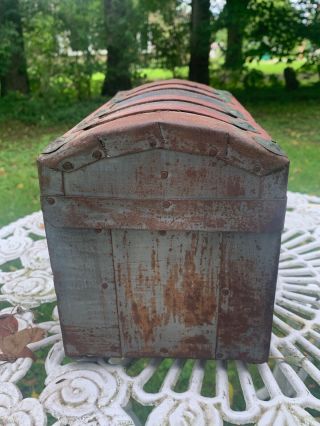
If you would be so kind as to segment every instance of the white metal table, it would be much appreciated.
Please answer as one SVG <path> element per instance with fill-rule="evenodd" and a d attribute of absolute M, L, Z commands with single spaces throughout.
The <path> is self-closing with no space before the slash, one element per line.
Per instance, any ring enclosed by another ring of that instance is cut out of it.
<path fill-rule="evenodd" d="M 270 361 L 260 365 L 247 365 L 241 362 L 168 360 L 158 359 L 133 360 L 129 359 L 83 359 L 78 361 L 66 359 L 62 344 L 54 290 L 41 214 L 37 212 L 0 229 L 0 304 L 7 306 L 0 310 L 0 315 L 13 313 L 18 321 L 19 330 L 36 326 L 46 330 L 46 338 L 28 345 L 44 363 L 46 377 L 40 395 L 21 393 L 21 383 L 33 372 L 37 381 L 37 371 L 31 358 L 19 358 L 14 362 L 0 362 L 0 425 L 7 425 L 123 425 L 139 424 L 140 412 L 147 425 L 213 425 L 236 424 L 279 425 L 320 425 L 320 198 L 296 193 L 289 193 L 285 230 L 283 234 L 276 299 Z M 52 308 L 52 319 L 43 321 L 37 312 L 46 304 Z"/>

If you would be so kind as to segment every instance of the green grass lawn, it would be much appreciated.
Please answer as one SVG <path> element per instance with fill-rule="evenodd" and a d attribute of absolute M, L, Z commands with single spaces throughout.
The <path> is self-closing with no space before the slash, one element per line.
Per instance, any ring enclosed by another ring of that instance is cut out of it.
<path fill-rule="evenodd" d="M 169 69 L 155 68 L 141 68 L 140 72 L 143 78 L 149 81 L 161 80 L 166 79 L 170 79 L 174 77 L 174 76 L 172 71 L 168 70 Z M 182 78 L 188 78 L 188 69 L 185 65 L 185 67 L 178 67 L 175 71 L 176 75 L 175 77 Z"/>
<path fill-rule="evenodd" d="M 285 68 L 289 66 L 295 69 L 295 70 L 299 70 L 305 63 L 305 60 L 296 60 L 290 63 L 290 64 L 276 60 L 265 60 L 257 61 L 255 60 L 249 63 L 248 64 L 248 68 L 254 68 L 259 70 L 266 74 L 282 74 Z"/>
<path fill-rule="evenodd" d="M 40 209 L 39 198 L 39 192 L 36 159 L 45 146 L 103 103 L 106 99 L 98 98 L 93 100 L 66 106 L 56 105 L 46 107 L 42 105 L 38 106 L 38 102 L 15 101 L 16 108 L 11 111 L 5 104 L 7 100 L 0 100 L 0 227 L 15 219 Z"/>
<path fill-rule="evenodd" d="M 265 60 L 257 61 L 255 60 L 247 64 L 248 69 L 252 69 L 254 68 L 261 71 L 267 75 L 273 74 L 282 75 L 285 68 L 289 66 L 293 68 L 298 71 L 305 63 L 305 60 L 296 60 L 289 64 L 285 62 L 283 62 L 276 60 Z M 154 67 L 156 68 L 141 68 L 139 71 L 146 79 L 151 81 L 155 80 L 168 79 L 173 77 L 172 71 L 166 69 L 160 68 Z M 178 67 L 177 66 L 176 73 L 180 78 L 187 78 L 188 74 L 188 66 Z M 211 67 L 215 69 L 217 68 L 221 68 L 223 64 L 223 59 L 211 59 Z M 102 73 L 96 73 L 95 80 L 103 80 L 104 76 Z"/>
<path fill-rule="evenodd" d="M 0 226 L 5 224 L 19 217 L 39 209 L 39 195 L 37 171 L 36 167 L 35 160 L 42 148 L 60 132 L 57 128 L 53 129 L 40 129 L 29 127 L 25 125 L 10 123 L 10 126 L 16 126 L 7 133 L 5 129 L 1 129 L 0 150 L 0 196 L 1 200 L 0 209 Z"/>
<path fill-rule="evenodd" d="M 318 100 L 300 100 L 291 102 L 282 101 L 278 102 L 248 102 L 246 106 L 258 123 L 262 125 L 281 146 L 285 151 L 290 159 L 289 190 L 303 192 L 316 195 L 320 195 L 320 123 L 320 104 Z"/>

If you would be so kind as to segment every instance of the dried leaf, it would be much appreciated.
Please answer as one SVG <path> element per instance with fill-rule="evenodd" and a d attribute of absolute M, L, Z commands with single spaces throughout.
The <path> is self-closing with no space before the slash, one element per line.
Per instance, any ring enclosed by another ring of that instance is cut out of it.
<path fill-rule="evenodd" d="M 10 314 L 5 314 L 7 315 L 1 315 L 0 318 L 0 337 L 4 337 L 15 333 L 18 329 L 18 322 L 14 315 Z"/>
<path fill-rule="evenodd" d="M 5 336 L 0 336 L 0 350 L 2 354 L 0 352 L 0 360 L 12 362 L 18 358 L 25 357 L 29 357 L 35 360 L 35 356 L 31 350 L 26 346 L 30 343 L 38 341 L 44 338 L 45 332 L 43 329 L 36 327 L 32 328 L 27 328 Z"/>

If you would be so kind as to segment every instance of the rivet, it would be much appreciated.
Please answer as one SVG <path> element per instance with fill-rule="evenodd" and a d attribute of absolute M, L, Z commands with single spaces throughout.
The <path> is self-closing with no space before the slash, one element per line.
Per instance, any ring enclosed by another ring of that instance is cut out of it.
<path fill-rule="evenodd" d="M 98 160 L 102 158 L 102 152 L 99 150 L 95 150 L 94 152 L 93 150 L 92 156 L 93 158 Z"/>
<path fill-rule="evenodd" d="M 100 228 L 96 228 L 95 231 L 97 233 L 101 233 L 102 231 L 102 229 Z"/>
<path fill-rule="evenodd" d="M 102 288 L 105 289 L 109 288 L 108 287 L 108 284 L 105 282 L 102 283 Z"/>
<path fill-rule="evenodd" d="M 169 208 L 171 206 L 171 202 L 169 201 L 164 201 L 163 204 L 164 209 L 165 208 Z"/>
<path fill-rule="evenodd" d="M 154 141 L 150 141 L 150 144 L 149 142 L 150 147 L 155 147 L 156 146 L 156 142 Z"/>
<path fill-rule="evenodd" d="M 46 200 L 48 203 L 48 204 L 53 205 L 55 203 L 55 199 L 51 197 L 47 197 Z"/>
<path fill-rule="evenodd" d="M 161 171 L 161 177 L 162 179 L 166 179 L 168 176 L 168 171 Z"/>
<path fill-rule="evenodd" d="M 217 353 L 216 356 L 217 359 L 219 359 L 223 358 L 223 354 L 221 353 Z"/>
<path fill-rule="evenodd" d="M 261 169 L 262 168 L 258 165 L 255 165 L 254 167 L 254 171 L 258 173 Z"/>
<path fill-rule="evenodd" d="M 74 167 L 72 163 L 70 162 L 65 162 L 62 167 L 63 167 L 64 170 L 72 170 Z"/>
<path fill-rule="evenodd" d="M 230 293 L 228 288 L 223 288 L 222 291 L 222 295 L 226 296 L 230 295 L 228 294 Z"/>

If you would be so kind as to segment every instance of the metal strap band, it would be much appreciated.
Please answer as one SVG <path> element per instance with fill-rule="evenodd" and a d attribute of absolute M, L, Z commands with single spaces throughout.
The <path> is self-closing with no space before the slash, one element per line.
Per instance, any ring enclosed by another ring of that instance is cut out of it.
<path fill-rule="evenodd" d="M 50 198 L 50 203 L 47 202 L 47 197 L 42 197 L 42 204 L 45 220 L 55 227 L 89 228 L 149 229 L 154 230 L 185 230 L 239 232 L 269 232 L 282 231 L 286 204 L 286 199 L 250 200 L 219 199 L 211 200 L 145 200 L 101 198 L 59 196 Z"/>

